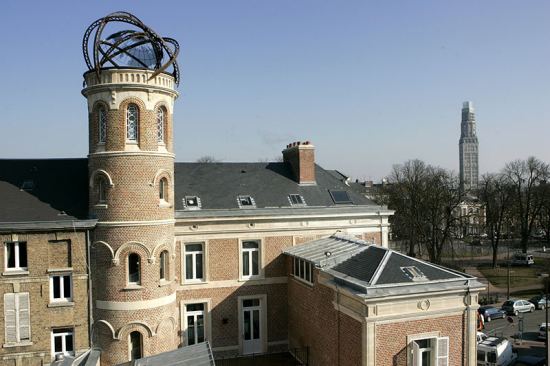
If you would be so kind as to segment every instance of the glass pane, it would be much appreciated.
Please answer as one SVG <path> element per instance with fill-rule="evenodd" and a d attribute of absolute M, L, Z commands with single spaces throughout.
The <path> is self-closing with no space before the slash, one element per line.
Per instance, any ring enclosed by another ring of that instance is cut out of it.
<path fill-rule="evenodd" d="M 141 358 L 141 336 L 139 332 L 138 332 L 133 331 L 130 335 L 131 358 L 132 360 L 136 359 Z"/>
<path fill-rule="evenodd" d="M 60 281 L 60 277 L 53 277 L 53 296 L 56 300 L 57 299 L 61 297 L 60 289 L 61 291 Z"/>
<path fill-rule="evenodd" d="M 186 279 L 193 279 L 193 260 L 192 255 L 189 254 L 185 256 L 186 277 Z"/>
<path fill-rule="evenodd" d="M 253 316 L 253 320 L 252 325 L 253 323 L 253 339 L 259 339 L 260 337 L 259 333 L 260 323 L 259 314 L 259 310 L 255 310 L 252 312 Z"/>
<path fill-rule="evenodd" d="M 244 335 L 244 339 L 246 340 L 250 340 L 251 338 L 251 326 L 250 311 L 244 311 Z"/>
<path fill-rule="evenodd" d="M 64 297 L 66 298 L 70 298 L 71 296 L 71 277 L 69 276 L 62 276 L 63 282 L 64 289 L 63 287 L 64 293 Z"/>
<path fill-rule="evenodd" d="M 197 318 L 197 342 L 199 343 L 204 342 L 204 322 L 203 315 L 198 315 Z"/>
<path fill-rule="evenodd" d="M 186 309 L 188 312 L 195 311 L 204 311 L 204 304 L 202 303 L 198 303 L 200 304 L 188 304 L 186 305 Z"/>
<path fill-rule="evenodd" d="M 243 242 L 242 247 L 245 249 L 250 249 L 259 248 L 259 244 L 257 242 L 251 241 L 247 241 L 249 242 Z"/>
<path fill-rule="evenodd" d="M 201 252 L 200 254 L 196 254 L 196 278 L 198 279 L 202 279 L 203 277 L 203 255 Z"/>
<path fill-rule="evenodd" d="M 299 266 L 300 260 L 296 258 L 294 258 L 294 275 L 297 276 L 299 275 Z"/>
<path fill-rule="evenodd" d="M 260 300 L 258 299 L 246 299 L 248 300 L 243 300 L 243 307 L 247 307 L 258 306 L 260 305 Z"/>
<path fill-rule="evenodd" d="M 57 352 L 61 352 L 63 351 L 62 342 L 62 336 L 58 336 L 54 337 L 54 351 Z"/>
<path fill-rule="evenodd" d="M 305 266 L 305 279 L 306 281 L 311 282 L 311 265 L 308 261 Z"/>
<path fill-rule="evenodd" d="M 194 316 L 188 316 L 187 319 L 187 335 L 188 345 L 192 345 L 196 343 L 195 334 Z"/>
<path fill-rule="evenodd" d="M 429 350 L 428 352 L 424 351 L 426 352 L 422 352 L 422 356 L 421 363 L 422 366 L 430 366 L 430 354 Z"/>
<path fill-rule="evenodd" d="M 22 267 L 27 267 L 27 243 L 25 242 L 20 242 L 19 245 L 19 266 Z"/>
<path fill-rule="evenodd" d="M 301 278 L 305 278 L 305 261 L 300 261 L 300 276 Z"/>
<path fill-rule="evenodd" d="M 6 244 L 7 266 L 9 268 L 15 268 L 15 249 L 14 251 L 15 244 L 13 243 L 8 243 Z"/>
<path fill-rule="evenodd" d="M 138 255 L 134 253 L 132 253 L 128 258 L 129 263 L 128 264 L 129 278 L 129 282 L 134 283 L 139 283 L 140 281 L 139 264 L 140 260 Z"/>
<path fill-rule="evenodd" d="M 160 256 L 160 279 L 165 279 L 166 277 L 165 273 L 166 265 L 166 252 L 162 252 Z"/>
<path fill-rule="evenodd" d="M 250 254 L 252 254 L 252 275 L 258 275 L 259 273 L 259 253 L 258 251 L 254 251 Z"/>
<path fill-rule="evenodd" d="M 244 252 L 242 253 L 243 259 L 243 276 L 249 276 L 250 274 L 249 252 Z"/>
<path fill-rule="evenodd" d="M 185 247 L 185 251 L 188 252 L 202 252 L 202 244 L 187 244 Z"/>
<path fill-rule="evenodd" d="M 72 333 L 71 333 L 66 336 L 66 351 L 71 352 L 74 350 L 73 347 L 73 337 Z"/>

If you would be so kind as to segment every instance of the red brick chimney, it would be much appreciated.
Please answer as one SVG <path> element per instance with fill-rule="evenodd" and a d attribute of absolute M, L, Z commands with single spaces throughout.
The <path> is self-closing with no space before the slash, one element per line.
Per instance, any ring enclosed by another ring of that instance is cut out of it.
<path fill-rule="evenodd" d="M 287 145 L 286 149 L 283 152 L 283 161 L 290 164 L 295 180 L 302 185 L 312 185 L 316 184 L 315 173 L 315 159 L 314 154 L 315 148 L 309 141 L 301 142 L 297 141 Z"/>

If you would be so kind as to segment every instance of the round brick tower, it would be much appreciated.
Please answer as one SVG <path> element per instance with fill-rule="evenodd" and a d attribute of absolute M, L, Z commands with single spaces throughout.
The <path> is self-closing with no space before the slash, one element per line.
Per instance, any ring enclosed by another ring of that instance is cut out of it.
<path fill-rule="evenodd" d="M 123 67 L 117 61 L 114 68 L 99 65 L 84 74 L 85 87 L 81 92 L 88 100 L 89 123 L 89 213 L 99 220 L 92 239 L 90 264 L 92 273 L 93 346 L 101 349 L 101 365 L 114 365 L 177 348 L 179 343 L 175 280 L 174 198 L 173 108 L 176 97 L 177 68 L 172 74 L 163 71 L 163 67 L 156 69 L 130 63 L 131 67 Z M 111 48 L 116 50 L 126 47 L 128 43 L 120 43 Z M 131 17 L 126 13 L 115 13 L 117 18 L 120 14 Z"/>

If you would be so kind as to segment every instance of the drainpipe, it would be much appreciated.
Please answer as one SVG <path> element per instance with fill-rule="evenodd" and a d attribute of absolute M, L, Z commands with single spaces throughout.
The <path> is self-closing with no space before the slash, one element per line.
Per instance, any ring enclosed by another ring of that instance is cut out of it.
<path fill-rule="evenodd" d="M 92 307 L 93 303 L 92 296 L 92 282 L 90 266 L 91 255 L 90 254 L 90 230 L 86 230 L 86 253 L 87 257 L 86 260 L 86 264 L 88 279 L 88 324 L 89 342 L 89 346 L 91 350 L 93 346 L 93 322 Z"/>

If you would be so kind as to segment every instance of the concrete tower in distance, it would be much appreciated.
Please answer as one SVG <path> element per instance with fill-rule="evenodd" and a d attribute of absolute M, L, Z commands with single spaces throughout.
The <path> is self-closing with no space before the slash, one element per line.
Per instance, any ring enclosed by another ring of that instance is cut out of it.
<path fill-rule="evenodd" d="M 172 115 L 179 75 L 176 59 L 179 47 L 175 40 L 161 37 L 131 14 L 118 12 L 97 20 L 86 30 L 83 43 L 84 57 L 89 69 L 84 75 L 85 86 L 81 93 L 87 98 L 89 117 L 89 213 L 98 220 L 91 247 L 93 319 L 93 346 L 102 348 L 101 365 L 112 365 L 177 348 L 179 344 L 175 287 L 174 209 L 173 204 L 174 165 Z M 121 24 L 129 29 L 121 30 Z"/>
<path fill-rule="evenodd" d="M 461 132 L 459 143 L 460 184 L 460 186 L 463 191 L 468 191 L 475 190 L 478 186 L 479 173 L 478 162 L 478 140 L 476 134 L 476 126 L 474 110 L 472 102 L 467 101 L 463 103 L 462 111 Z"/>

